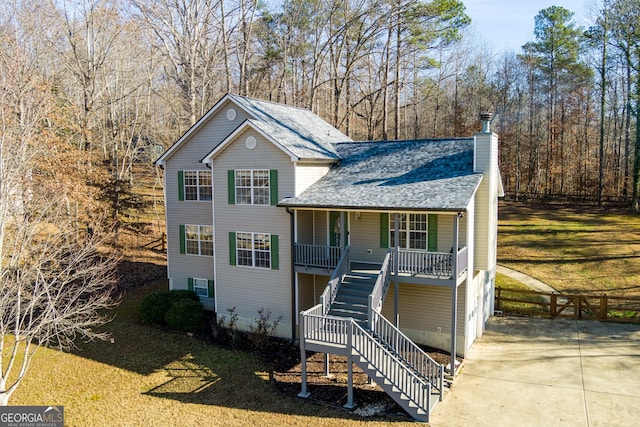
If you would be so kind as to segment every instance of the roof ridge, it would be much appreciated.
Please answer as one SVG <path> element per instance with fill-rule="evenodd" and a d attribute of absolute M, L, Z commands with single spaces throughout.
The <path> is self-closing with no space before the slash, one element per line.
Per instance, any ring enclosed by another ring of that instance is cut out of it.
<path fill-rule="evenodd" d="M 248 101 L 252 101 L 270 104 L 275 106 L 301 110 L 315 114 L 310 110 L 308 108 L 299 106 L 281 103 L 274 101 L 261 99 L 242 95 L 232 93 L 228 93 L 229 97 L 240 98 Z"/>
<path fill-rule="evenodd" d="M 468 137 L 461 137 L 439 138 L 425 138 L 413 139 L 391 140 L 372 140 L 350 141 L 346 141 L 336 142 L 333 144 L 363 144 L 372 143 L 381 144 L 385 143 L 390 144 L 404 143 L 421 142 L 459 141 L 464 140 L 473 140 L 473 135 Z"/>

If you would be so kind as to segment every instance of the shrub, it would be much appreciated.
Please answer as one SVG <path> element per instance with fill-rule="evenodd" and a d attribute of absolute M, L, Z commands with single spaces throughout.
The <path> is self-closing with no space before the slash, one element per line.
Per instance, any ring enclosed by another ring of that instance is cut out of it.
<path fill-rule="evenodd" d="M 144 323 L 155 324 L 166 326 L 167 324 L 165 317 L 167 313 L 174 304 L 179 301 L 189 301 L 199 303 L 200 305 L 199 298 L 195 292 L 186 290 L 170 290 L 172 291 L 156 292 L 147 296 L 141 304 L 140 310 L 141 318 Z"/>
<path fill-rule="evenodd" d="M 143 323 L 166 325 L 164 318 L 166 313 L 172 305 L 172 300 L 169 292 L 156 292 L 147 296 L 142 302 L 140 308 L 140 312 Z"/>
<path fill-rule="evenodd" d="M 263 307 L 258 310 L 259 319 L 254 319 L 256 326 L 250 326 L 250 331 L 249 338 L 256 350 L 263 352 L 268 350 L 270 336 L 274 334 L 283 316 L 279 316 L 276 320 L 271 320 L 271 311 Z"/>
<path fill-rule="evenodd" d="M 168 292 L 171 300 L 173 302 L 185 299 L 198 302 L 200 301 L 198 296 L 194 291 L 186 290 L 172 290 Z"/>
<path fill-rule="evenodd" d="M 194 332 L 200 329 L 204 323 L 204 309 L 202 305 L 199 301 L 195 301 L 183 298 L 176 301 L 169 308 L 164 317 L 166 324 L 170 327 L 177 330 L 187 332 Z"/>

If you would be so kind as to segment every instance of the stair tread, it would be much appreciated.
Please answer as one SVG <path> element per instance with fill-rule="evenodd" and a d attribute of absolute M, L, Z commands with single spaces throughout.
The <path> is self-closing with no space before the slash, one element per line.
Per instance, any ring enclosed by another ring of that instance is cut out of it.
<path fill-rule="evenodd" d="M 367 306 L 366 302 L 362 301 L 357 301 L 343 300 L 341 301 L 335 301 L 333 305 L 335 307 L 356 307 L 361 310 L 367 311 Z"/>
<path fill-rule="evenodd" d="M 345 309 L 333 309 L 329 311 L 330 316 L 331 315 L 336 315 L 344 317 L 355 317 L 355 316 L 363 318 L 367 318 L 367 313 L 360 311 Z"/>
<path fill-rule="evenodd" d="M 365 271 L 352 271 L 346 274 L 330 307 L 328 315 L 345 318 L 351 318 L 371 333 L 380 344 L 390 353 L 397 370 L 392 376 L 388 371 L 384 373 L 381 368 L 373 365 L 360 352 L 366 347 L 365 342 L 370 339 L 361 335 L 353 341 L 353 355 L 360 355 L 354 359 L 357 364 L 398 403 L 415 419 L 419 421 L 424 421 L 428 420 L 430 408 L 423 407 L 428 402 L 423 402 L 416 404 L 415 399 L 409 396 L 410 390 L 404 391 L 387 378 L 394 377 L 399 380 L 399 384 L 420 384 L 422 380 L 429 382 L 429 378 L 419 371 L 401 354 L 383 340 L 377 337 L 367 329 L 368 313 L 368 297 L 375 285 L 378 276 L 375 271 L 369 270 Z M 434 396 L 433 382 L 430 395 Z M 432 400 L 432 409 L 437 402 Z M 416 376 L 421 380 L 416 380 Z"/>

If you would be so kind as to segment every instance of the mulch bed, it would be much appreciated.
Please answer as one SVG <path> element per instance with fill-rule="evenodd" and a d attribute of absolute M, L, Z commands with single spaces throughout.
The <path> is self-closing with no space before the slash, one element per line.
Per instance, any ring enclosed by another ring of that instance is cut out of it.
<path fill-rule="evenodd" d="M 348 382 L 347 357 L 329 354 L 329 376 L 324 376 L 325 357 L 324 353 L 308 353 L 307 360 L 307 390 L 310 394 L 310 400 L 317 403 L 341 409 L 347 402 Z M 378 386 L 374 383 L 370 383 L 368 376 L 354 363 L 353 368 L 354 402 L 357 407 L 351 412 L 357 415 L 368 417 L 372 416 L 399 417 L 407 420 L 411 420 L 408 414 L 389 396 Z M 276 388 L 286 395 L 296 397 L 301 390 L 301 373 L 300 352 L 298 346 L 289 344 L 268 361 L 272 366 L 271 379 Z M 450 361 L 450 357 L 448 353 L 432 348 L 424 348 L 431 357 L 438 362 L 446 366 Z M 463 358 L 457 357 L 460 362 Z"/>

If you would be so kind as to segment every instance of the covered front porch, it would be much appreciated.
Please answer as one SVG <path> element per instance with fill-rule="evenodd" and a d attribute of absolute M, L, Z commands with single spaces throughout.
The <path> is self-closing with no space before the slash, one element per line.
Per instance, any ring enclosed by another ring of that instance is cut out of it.
<path fill-rule="evenodd" d="M 428 339 L 419 343 L 434 346 L 433 339 L 447 347 L 437 346 L 451 352 L 452 366 L 455 366 L 457 336 L 464 337 L 464 327 L 459 328 L 458 312 L 465 313 L 465 301 L 458 298 L 458 288 L 469 279 L 470 257 L 467 242 L 472 243 L 473 230 L 469 230 L 464 212 L 416 212 L 340 211 L 297 209 L 292 214 L 295 240 L 292 254 L 297 286 L 298 311 L 308 310 L 320 301 L 325 313 L 345 311 L 347 316 L 367 324 L 372 312 L 381 310 L 384 305 L 387 317 L 393 325 L 401 327 L 399 320 L 403 315 L 407 326 L 414 328 L 411 335 Z M 364 276 L 364 272 L 378 278 L 383 286 L 373 286 L 361 295 L 357 294 L 352 283 L 362 280 L 357 276 Z M 401 313 L 401 306 L 407 306 L 400 297 L 403 288 L 412 292 L 419 289 L 418 299 L 424 303 L 421 307 L 410 306 L 410 311 Z M 419 328 L 432 315 L 438 319 L 424 329 Z M 391 293 L 391 299 L 384 303 L 388 289 Z M 437 295 L 437 302 L 429 297 L 434 291 Z M 449 295 L 443 300 L 443 293 Z M 346 289 L 341 291 L 346 281 Z M 430 314 L 425 318 L 425 310 Z"/>
<path fill-rule="evenodd" d="M 467 223 L 463 213 L 459 212 L 392 212 L 305 210 L 297 209 L 294 214 L 294 235 L 293 260 L 295 272 L 330 275 L 336 267 L 346 246 L 350 246 L 350 259 L 353 263 L 370 264 L 373 269 L 379 268 L 388 252 L 391 251 L 389 271 L 403 282 L 441 286 L 464 280 L 464 274 L 469 266 L 469 252 L 467 246 Z"/>
<path fill-rule="evenodd" d="M 435 252 L 397 248 L 389 248 L 392 254 L 390 268 L 392 275 L 396 274 L 396 262 L 398 277 L 404 282 L 411 283 L 445 279 L 450 280 L 463 274 L 467 269 L 468 249 L 464 247 L 458 250 L 457 255 L 454 260 L 453 253 Z M 295 243 L 294 248 L 294 264 L 296 272 L 316 274 L 325 274 L 333 272 L 344 252 L 344 248 L 336 246 L 326 246 Z M 368 263 L 372 269 L 380 269 L 381 264 Z"/>

